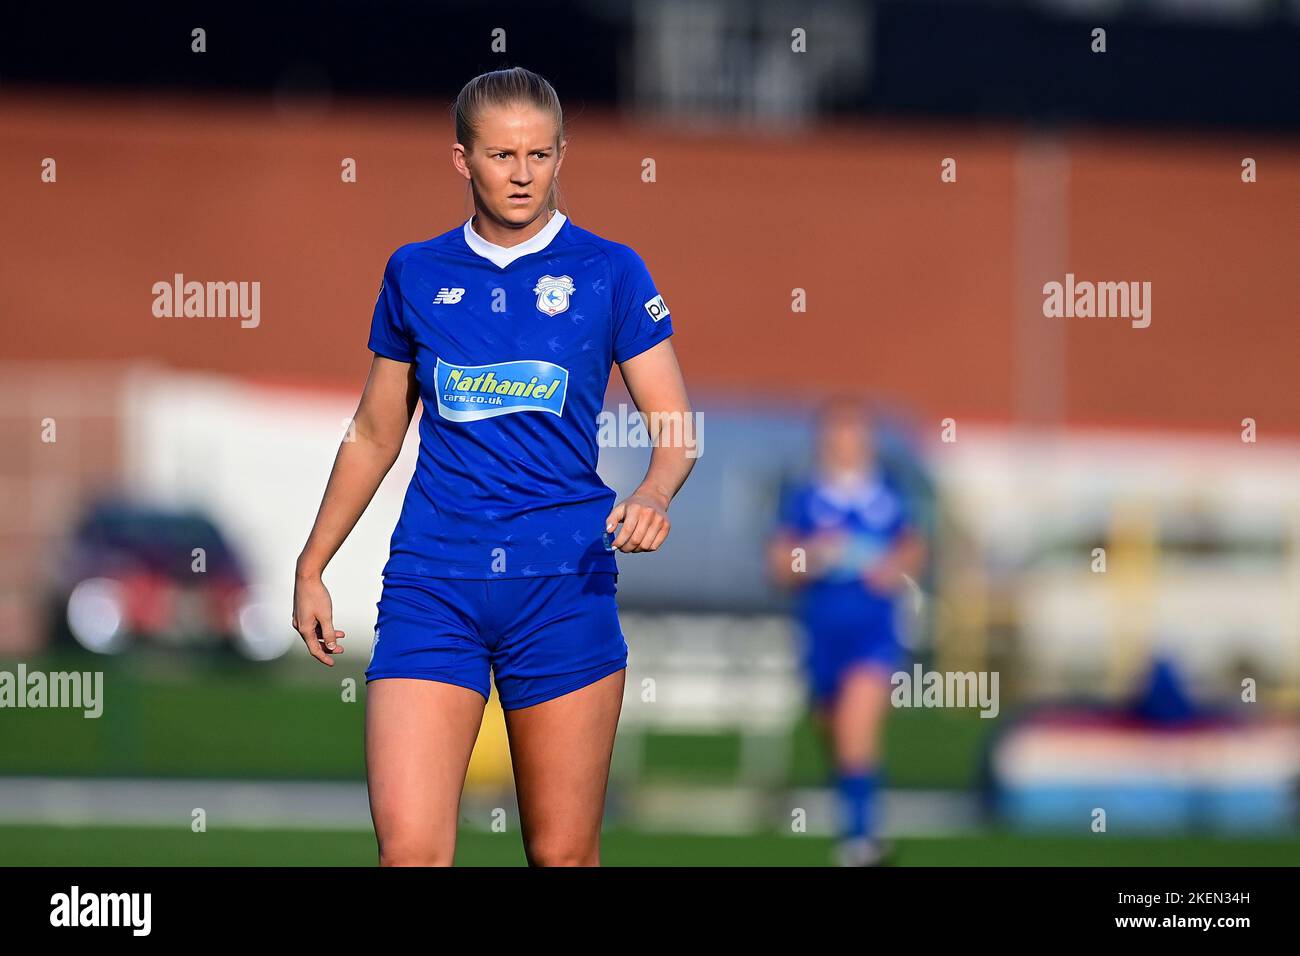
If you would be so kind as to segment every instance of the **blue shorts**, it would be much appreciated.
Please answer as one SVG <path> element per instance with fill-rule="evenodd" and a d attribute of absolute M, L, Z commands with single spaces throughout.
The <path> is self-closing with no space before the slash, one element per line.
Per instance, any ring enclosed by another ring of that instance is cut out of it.
<path fill-rule="evenodd" d="M 892 672 L 902 662 L 903 650 L 898 634 L 894 601 L 871 595 L 861 588 L 812 585 L 801 597 L 799 615 L 801 626 L 801 655 L 815 705 L 825 705 L 833 699 L 846 672 L 856 666 L 872 664 Z"/>
<path fill-rule="evenodd" d="M 606 571 L 490 580 L 431 577 L 393 573 L 385 574 L 367 680 L 390 678 L 414 678 L 449 683 L 475 690 L 488 699 L 492 675 L 504 710 L 531 706 L 574 691 L 626 667 L 628 649 L 619 623 L 615 598 L 617 575 Z"/>

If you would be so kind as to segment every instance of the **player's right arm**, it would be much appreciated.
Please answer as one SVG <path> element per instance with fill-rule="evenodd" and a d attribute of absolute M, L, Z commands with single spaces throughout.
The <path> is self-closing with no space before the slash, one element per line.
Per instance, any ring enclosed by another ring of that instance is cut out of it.
<path fill-rule="evenodd" d="M 309 652 L 321 662 L 333 667 L 330 655 L 343 652 L 338 642 L 345 634 L 333 627 L 331 599 L 321 577 L 325 568 L 357 522 L 400 453 L 420 393 L 413 365 L 376 354 L 348 435 L 340 444 L 315 522 L 296 565 L 293 626 L 303 638 Z"/>
<path fill-rule="evenodd" d="M 797 589 L 805 585 L 835 565 L 842 555 L 846 546 L 845 536 L 836 532 L 810 532 L 798 535 L 789 529 L 783 528 L 775 532 L 768 545 L 767 561 L 771 577 L 779 586 Z"/>
<path fill-rule="evenodd" d="M 799 566 L 798 544 L 794 535 L 788 530 L 783 528 L 774 533 L 768 544 L 767 562 L 771 579 L 781 587 L 796 588 L 806 582 L 807 574 L 796 570 Z"/>
<path fill-rule="evenodd" d="M 803 488 L 787 486 L 780 493 L 776 527 L 768 543 L 766 556 L 769 575 L 778 586 L 793 589 L 802 587 L 825 572 L 839 560 L 845 546 L 844 535 L 834 532 L 811 530 L 805 520 Z"/>

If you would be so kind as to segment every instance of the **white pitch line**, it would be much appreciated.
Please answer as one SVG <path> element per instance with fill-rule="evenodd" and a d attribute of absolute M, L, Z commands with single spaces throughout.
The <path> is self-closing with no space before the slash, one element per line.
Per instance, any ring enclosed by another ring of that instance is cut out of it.
<path fill-rule="evenodd" d="M 172 826 L 189 828 L 196 810 L 203 809 L 208 830 L 223 828 L 372 830 L 366 786 L 363 782 L 268 781 L 23 777 L 0 777 L 0 824 L 79 826 L 105 825 Z M 794 808 L 803 809 L 809 834 L 830 834 L 834 826 L 835 796 L 831 790 L 764 791 L 747 788 L 655 785 L 622 789 L 612 803 L 627 809 L 619 815 L 618 824 L 659 831 L 736 834 L 787 828 Z M 972 794 L 951 791 L 887 790 L 882 796 L 883 830 L 891 836 L 935 836 L 969 832 L 980 827 L 978 804 Z M 515 807 L 513 793 L 466 792 L 460 811 L 463 824 L 489 826 L 495 806 Z"/>

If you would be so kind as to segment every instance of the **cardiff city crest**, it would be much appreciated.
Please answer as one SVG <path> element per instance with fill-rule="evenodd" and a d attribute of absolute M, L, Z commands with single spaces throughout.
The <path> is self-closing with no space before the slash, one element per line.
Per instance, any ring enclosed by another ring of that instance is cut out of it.
<path fill-rule="evenodd" d="M 539 279 L 533 291 L 538 294 L 537 307 L 540 311 L 553 316 L 568 309 L 570 297 L 575 290 L 572 279 L 568 276 L 554 277 L 546 275 Z"/>

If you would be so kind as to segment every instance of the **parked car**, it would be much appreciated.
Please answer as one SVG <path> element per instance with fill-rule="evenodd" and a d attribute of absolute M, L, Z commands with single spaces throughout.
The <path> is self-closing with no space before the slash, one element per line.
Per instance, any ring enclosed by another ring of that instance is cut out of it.
<path fill-rule="evenodd" d="M 55 640 L 71 641 L 96 653 L 119 653 L 138 640 L 173 647 L 225 645 L 247 658 L 262 660 L 280 656 L 290 646 L 293 635 L 287 625 L 278 631 L 269 626 L 261 606 L 252 600 L 243 564 L 214 522 L 198 510 L 180 510 L 121 500 L 108 500 L 93 504 L 76 524 L 61 553 L 51 597 L 51 626 Z"/>

